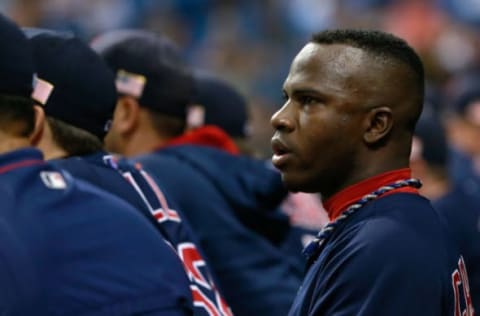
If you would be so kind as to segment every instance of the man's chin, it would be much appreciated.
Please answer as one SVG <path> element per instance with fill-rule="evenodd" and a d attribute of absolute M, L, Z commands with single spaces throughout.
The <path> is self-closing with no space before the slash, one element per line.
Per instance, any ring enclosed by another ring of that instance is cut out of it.
<path fill-rule="evenodd" d="M 282 180 L 284 184 L 288 191 L 296 193 L 298 192 L 311 193 L 317 193 L 318 189 L 313 185 L 304 179 L 299 179 L 286 174 L 282 173 Z"/>

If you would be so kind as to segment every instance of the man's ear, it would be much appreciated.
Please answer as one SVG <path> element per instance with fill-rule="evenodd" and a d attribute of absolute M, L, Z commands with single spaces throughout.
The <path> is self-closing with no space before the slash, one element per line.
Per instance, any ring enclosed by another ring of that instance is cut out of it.
<path fill-rule="evenodd" d="M 45 113 L 42 107 L 38 105 L 34 105 L 33 110 L 34 108 L 34 114 L 35 118 L 34 121 L 34 127 L 33 131 L 29 137 L 29 141 L 32 146 L 37 146 L 41 140 L 43 135 L 45 122 Z"/>
<path fill-rule="evenodd" d="M 367 122 L 367 128 L 364 133 L 363 138 L 368 145 L 372 145 L 376 144 L 387 137 L 393 126 L 393 117 L 392 113 L 391 108 L 384 106 L 371 109 L 366 118 Z"/>
<path fill-rule="evenodd" d="M 123 96 L 118 99 L 114 114 L 113 121 L 116 131 L 122 134 L 128 134 L 134 131 L 137 127 L 139 123 L 138 120 L 140 107 L 137 100 L 135 98 L 128 96 Z"/>

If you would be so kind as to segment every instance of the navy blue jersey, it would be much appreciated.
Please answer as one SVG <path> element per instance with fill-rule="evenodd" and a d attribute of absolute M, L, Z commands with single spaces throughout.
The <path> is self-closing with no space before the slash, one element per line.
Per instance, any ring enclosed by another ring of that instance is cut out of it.
<path fill-rule="evenodd" d="M 445 196 L 440 199 L 433 202 L 433 206 L 441 215 L 445 217 L 448 227 L 459 247 L 461 253 L 464 258 L 470 282 L 470 289 L 475 310 L 480 312 L 480 215 L 480 197 L 476 191 L 469 192 L 470 185 L 465 186 L 457 186 Z"/>
<path fill-rule="evenodd" d="M 319 256 L 310 268 L 289 314 L 291 316 L 349 315 L 428 316 L 448 316 L 473 315 L 464 262 L 455 246 L 451 242 L 441 219 L 431 206 L 429 201 L 417 194 L 405 193 L 395 193 L 370 202 L 364 206 L 337 228 L 327 240 Z"/>
<path fill-rule="evenodd" d="M 76 178 L 81 179 L 119 197 L 120 197 L 136 208 L 141 210 L 146 209 L 143 199 L 138 195 L 136 191 L 132 189 L 128 182 L 125 181 L 119 172 L 117 172 L 108 166 L 104 157 L 111 157 L 105 152 L 102 151 L 97 153 L 80 157 L 70 157 L 66 159 L 58 159 L 52 160 L 49 162 L 57 167 L 67 171 Z"/>
<path fill-rule="evenodd" d="M 235 156 L 216 149 L 199 146 L 184 145 L 164 148 L 156 152 L 138 158 L 138 160 L 149 173 L 153 175 L 169 194 L 179 205 L 197 236 L 210 264 L 218 278 L 219 284 L 234 313 L 240 315 L 286 315 L 292 303 L 302 278 L 305 264 L 301 257 L 300 233 L 289 225 L 288 217 L 279 210 L 278 206 L 286 195 L 278 173 L 268 168 L 267 164 L 247 157 Z M 292 237 L 296 237 L 297 245 L 293 245 Z"/>
<path fill-rule="evenodd" d="M 149 175 L 137 165 L 135 165 L 124 159 L 119 160 L 103 152 L 99 152 L 88 156 L 56 160 L 55 164 L 70 173 L 124 199 L 138 209 L 154 226 L 176 251 L 182 262 L 189 278 L 195 310 L 194 315 L 226 316 L 231 315 L 231 311 L 221 295 L 217 287 L 209 267 L 197 245 L 196 239 L 186 222 L 182 221 L 182 216 L 173 203 Z"/>
<path fill-rule="evenodd" d="M 476 190 L 477 194 L 480 194 L 480 176 L 479 172 L 475 166 L 473 159 L 466 154 L 454 149 L 450 149 L 449 153 L 448 168 L 449 172 L 449 176 L 452 180 L 455 185 L 464 186 L 468 186 L 467 190 L 471 191 Z"/>
<path fill-rule="evenodd" d="M 0 156 L 0 194 L 2 202 L 0 214 L 0 314 L 5 315 L 164 315 L 172 316 L 190 315 L 193 309 L 188 282 L 180 261 L 173 251 L 144 218 L 125 202 L 84 182 L 75 180 L 68 174 L 44 162 L 41 153 L 34 149 L 23 149 Z"/>

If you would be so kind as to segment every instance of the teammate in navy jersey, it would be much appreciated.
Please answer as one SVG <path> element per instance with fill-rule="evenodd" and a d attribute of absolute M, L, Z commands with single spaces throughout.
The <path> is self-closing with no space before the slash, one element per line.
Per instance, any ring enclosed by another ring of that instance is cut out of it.
<path fill-rule="evenodd" d="M 278 206 L 287 193 L 278 174 L 264 162 L 238 155 L 238 149 L 225 132 L 214 126 L 209 126 L 184 134 L 187 118 L 186 110 L 194 89 L 192 79 L 189 84 L 183 78 L 191 74 L 175 46 L 167 39 L 150 33 L 138 31 L 118 31 L 102 35 L 94 41 L 93 46 L 117 73 L 117 88 L 120 95 L 111 129 L 104 140 L 110 150 L 130 156 L 142 155 L 139 160 L 148 172 L 155 176 L 180 206 L 198 237 L 234 315 L 286 315 L 302 278 L 305 263 L 285 254 L 284 243 L 291 233 L 291 227 L 286 216 L 278 211 Z M 298 255 L 302 249 L 298 241 Z"/>
<path fill-rule="evenodd" d="M 25 31 L 30 37 L 39 76 L 53 85 L 53 89 L 44 106 L 47 117 L 46 131 L 40 141 L 39 146 L 55 165 L 68 171 L 76 177 L 87 181 L 125 200 L 137 208 L 157 229 L 168 242 L 174 247 L 182 261 L 189 278 L 195 309 L 195 315 L 217 315 L 217 309 L 224 315 L 229 315 L 230 311 L 216 286 L 208 266 L 198 248 L 196 240 L 187 223 L 182 221 L 181 216 L 172 201 L 166 197 L 162 190 L 145 171 L 126 161 L 118 160 L 102 150 L 102 141 L 112 116 L 116 98 L 113 73 L 98 55 L 85 44 L 70 36 L 43 30 L 30 30 Z"/>
<path fill-rule="evenodd" d="M 291 191 L 321 192 L 331 221 L 304 250 L 309 260 L 308 272 L 288 315 L 456 315 L 473 315 L 473 311 L 464 261 L 429 201 L 417 193 L 420 181 L 410 178 L 409 157 L 414 126 L 422 110 L 424 87 L 424 76 L 422 62 L 413 50 L 402 40 L 388 34 L 376 31 L 348 30 L 332 30 L 316 34 L 295 57 L 283 87 L 285 102 L 282 108 L 274 114 L 271 120 L 275 133 L 272 139 L 273 163 L 281 172 L 283 181 Z"/>
<path fill-rule="evenodd" d="M 448 164 L 449 172 L 449 177 L 457 184 L 461 186 L 470 186 L 469 191 L 476 191 L 474 194 L 480 195 L 480 170 L 479 166 L 480 148 L 478 140 L 480 135 L 480 121 L 479 117 L 480 105 L 480 89 L 478 86 L 478 80 L 479 76 L 473 68 L 468 70 L 453 77 L 449 85 L 454 88 L 445 103 L 445 120 L 446 134 L 449 145 L 449 160 Z"/>
<path fill-rule="evenodd" d="M 125 202 L 84 182 L 75 180 L 67 173 L 45 162 L 40 151 L 30 147 L 38 142 L 43 132 L 44 111 L 31 100 L 34 65 L 28 41 L 14 24 L 0 16 L 0 40 L 5 44 L 0 52 L 0 152 L 0 198 L 2 202 L 0 209 L 0 315 L 161 315 L 170 316 L 191 315 L 193 310 L 189 285 L 180 261 L 173 251 L 144 218 Z M 36 79 L 34 97 L 40 101 L 47 93 L 48 87 Z"/>
<path fill-rule="evenodd" d="M 447 225 L 463 256 L 468 273 L 472 303 L 476 311 L 480 310 L 480 233 L 478 226 L 480 219 L 480 196 L 465 182 L 457 183 L 449 174 L 448 166 L 449 154 L 445 131 L 438 117 L 429 111 L 427 107 L 422 114 L 416 127 L 412 146 L 411 163 L 412 174 L 421 179 L 424 185 L 419 192 L 430 199 L 434 208 L 446 219 Z"/>

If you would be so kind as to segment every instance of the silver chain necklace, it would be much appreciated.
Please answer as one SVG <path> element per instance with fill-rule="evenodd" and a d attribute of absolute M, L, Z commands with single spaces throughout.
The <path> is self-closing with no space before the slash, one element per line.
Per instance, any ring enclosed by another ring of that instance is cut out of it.
<path fill-rule="evenodd" d="M 388 185 L 380 187 L 380 188 L 364 196 L 360 199 L 352 204 L 334 221 L 327 224 L 308 245 L 304 248 L 303 253 L 307 258 L 307 267 L 311 266 L 318 256 L 319 255 L 326 240 L 332 235 L 333 231 L 366 204 L 371 201 L 376 199 L 386 193 L 396 189 L 408 186 L 416 188 L 420 188 L 423 184 L 417 179 L 411 178 L 409 179 L 400 180 Z"/>

